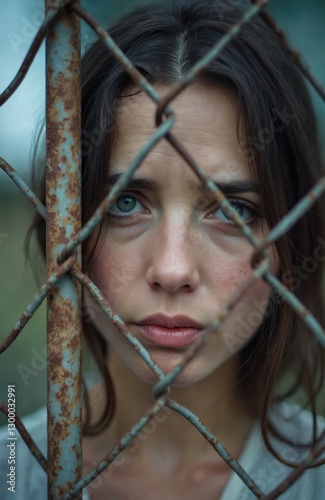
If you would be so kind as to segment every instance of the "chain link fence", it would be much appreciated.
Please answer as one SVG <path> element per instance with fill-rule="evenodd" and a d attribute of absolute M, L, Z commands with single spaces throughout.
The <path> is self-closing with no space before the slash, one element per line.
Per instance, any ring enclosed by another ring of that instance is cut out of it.
<path fill-rule="evenodd" d="M 267 235 L 262 242 L 238 214 L 218 187 L 206 174 L 172 132 L 175 121 L 172 105 L 174 99 L 195 80 L 255 16 L 261 16 L 263 20 L 279 37 L 283 49 L 295 62 L 303 74 L 324 100 L 325 93 L 296 52 L 289 47 L 284 33 L 263 9 L 268 2 L 264 0 L 254 1 L 244 15 L 206 56 L 193 66 L 182 81 L 162 97 L 133 65 L 105 30 L 75 1 L 48 0 L 45 19 L 26 56 L 17 75 L 0 97 L 0 104 L 4 104 L 13 94 L 26 75 L 43 40 L 47 39 L 47 155 L 46 208 L 31 189 L 4 159 L 0 158 L 0 166 L 24 194 L 41 217 L 47 221 L 47 279 L 8 336 L 1 342 L 0 351 L 6 351 L 17 338 L 46 297 L 48 301 L 48 459 L 41 453 L 18 416 L 13 417 L 16 427 L 32 453 L 49 477 L 49 497 L 54 498 L 80 498 L 81 490 L 90 483 L 115 460 L 137 435 L 166 407 L 179 413 L 198 429 L 222 458 L 258 498 L 273 499 L 281 495 L 325 450 L 324 437 L 301 464 L 271 493 L 265 494 L 217 438 L 188 408 L 182 406 L 170 397 L 170 385 L 185 367 L 219 329 L 250 285 L 261 278 L 301 317 L 321 347 L 325 346 L 325 330 L 300 301 L 270 270 L 269 247 L 286 233 L 301 218 L 309 211 L 325 191 L 325 177 L 321 179 Z M 167 374 L 152 360 L 149 353 L 127 329 L 124 323 L 113 311 L 104 295 L 81 270 L 81 245 L 101 222 L 114 202 L 153 147 L 164 138 L 169 142 L 211 193 L 227 217 L 240 227 L 243 234 L 255 250 L 251 275 L 198 341 L 188 348 L 181 364 Z M 79 39 L 80 19 L 89 25 L 120 63 L 133 81 L 156 105 L 156 131 L 103 201 L 88 222 L 82 227 L 81 220 L 80 141 L 81 133 L 80 110 L 80 54 Z M 90 473 L 81 478 L 81 346 L 82 316 L 81 289 L 83 285 L 97 303 L 158 379 L 152 391 L 155 401 L 148 411 Z M 0 410 L 10 418 L 11 409 L 1 401 Z"/>

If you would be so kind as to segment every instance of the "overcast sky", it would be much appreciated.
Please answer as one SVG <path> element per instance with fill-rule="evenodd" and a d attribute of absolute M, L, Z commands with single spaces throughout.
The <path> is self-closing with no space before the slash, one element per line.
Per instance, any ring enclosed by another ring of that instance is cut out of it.
<path fill-rule="evenodd" d="M 4 157 L 28 182 L 29 178 L 29 162 L 31 147 L 36 126 L 44 115 L 44 77 L 45 73 L 44 64 L 44 43 L 26 78 L 13 97 L 6 102 L 0 109 L 0 156 Z M 43 0 L 0 0 L 1 13 L 0 24 L 0 93 L 4 90 L 15 75 L 43 19 Z M 325 85 L 325 2 L 318 0 L 270 0 L 273 11 L 282 25 L 291 34 L 290 39 L 305 56 L 308 61 L 313 72 L 321 82 Z M 126 4 L 139 3 L 139 0 L 124 0 L 107 1 L 95 0 L 81 3 L 86 7 L 105 24 L 111 17 L 108 12 L 108 6 L 115 11 L 125 10 Z M 321 102 L 319 98 L 315 101 L 317 112 L 325 124 L 325 106 Z M 0 184 L 9 190 L 4 173 L 0 172 Z M 84 28 L 82 34 L 83 45 L 90 38 Z"/>

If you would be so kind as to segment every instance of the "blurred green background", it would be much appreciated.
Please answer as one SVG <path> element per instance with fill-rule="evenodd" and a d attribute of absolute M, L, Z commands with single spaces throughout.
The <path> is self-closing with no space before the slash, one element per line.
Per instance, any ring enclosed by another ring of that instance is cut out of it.
<path fill-rule="evenodd" d="M 33 216 L 33 210 L 25 198 L 1 171 L 0 178 L 0 339 L 5 338 L 33 297 L 38 288 L 33 271 L 27 263 L 24 254 L 24 240 Z M 17 412 L 21 417 L 44 404 L 46 400 L 46 336 L 45 307 L 44 303 L 15 342 L 0 358 L 0 400 L 7 401 L 7 384 L 16 384 Z M 14 96 L 0 110 L 0 156 L 4 157 L 23 177 L 26 181 L 30 183 L 30 153 L 33 147 L 35 129 L 44 112 L 44 46 L 38 55 L 28 76 Z M 325 67 L 324 63 L 325 43 L 325 2 L 321 0 L 271 0 L 269 9 L 289 35 L 290 40 L 304 56 L 318 80 L 325 83 Z M 43 18 L 43 2 L 39 0 L 17 0 L 13 2 L 7 2 L 0 23 L 0 91 L 4 90 L 15 74 Z M 148 3 L 141 0 L 116 0 L 104 1 L 98 0 L 81 2 L 103 25 L 107 25 L 114 19 L 137 4 Z M 325 106 L 312 90 L 312 95 L 322 131 L 325 129 Z M 83 25 L 82 30 L 82 42 L 84 47 L 91 43 L 92 35 Z M 40 280 L 44 277 L 44 267 L 40 258 L 35 260 Z M 0 414 L 0 424 L 7 420 Z M 321 132 L 323 148 L 325 134 Z"/>

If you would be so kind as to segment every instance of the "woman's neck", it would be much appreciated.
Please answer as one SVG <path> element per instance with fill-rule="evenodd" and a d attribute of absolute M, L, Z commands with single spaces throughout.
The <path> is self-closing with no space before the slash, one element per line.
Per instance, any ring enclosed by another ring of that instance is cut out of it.
<path fill-rule="evenodd" d="M 233 358 L 216 371 L 197 383 L 184 387 L 172 387 L 170 397 L 178 403 L 186 407 L 195 414 L 224 445 L 234 457 L 238 457 L 252 427 L 253 419 L 248 408 L 239 392 L 236 380 L 236 359 Z M 169 408 L 165 406 L 148 426 L 138 437 L 137 458 L 145 463 L 161 459 L 165 464 L 166 456 L 174 457 L 168 462 L 191 463 L 195 460 L 203 461 L 218 458 L 214 450 L 197 429 L 183 417 Z M 116 393 L 116 410 L 112 421 L 108 428 L 96 438 L 96 448 L 102 458 L 137 421 L 154 405 L 155 401 L 152 395 L 152 386 L 136 377 L 113 351 L 109 360 L 109 367 Z M 99 402 L 103 401 L 103 393 L 93 392 L 92 397 L 96 399 L 92 405 L 98 417 L 100 410 Z"/>

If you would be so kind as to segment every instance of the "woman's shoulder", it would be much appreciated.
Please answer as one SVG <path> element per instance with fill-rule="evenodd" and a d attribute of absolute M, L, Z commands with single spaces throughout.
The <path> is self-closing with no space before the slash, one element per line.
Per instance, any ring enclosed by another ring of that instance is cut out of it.
<path fill-rule="evenodd" d="M 295 404 L 284 402 L 272 408 L 270 417 L 278 437 L 270 436 L 271 443 L 275 451 L 284 459 L 290 462 L 299 463 L 308 455 L 310 449 L 299 446 L 300 443 L 308 443 L 312 437 L 313 427 L 313 417 L 311 413 Z M 264 493 L 268 493 L 275 489 L 294 469 L 281 463 L 266 447 L 263 440 L 260 425 L 256 424 L 239 458 L 239 463 L 257 484 Z M 325 481 L 324 466 L 306 470 L 294 484 L 280 497 L 284 500 L 306 500 L 323 497 L 325 489 Z M 221 500 L 232 500 L 237 497 L 243 500 L 250 500 L 257 497 L 244 485 L 237 475 L 233 473 L 222 495 Z M 325 419 L 319 415 L 317 419 L 317 433 L 319 437 L 325 429 Z M 280 435 L 288 439 L 286 441 L 281 440 Z M 325 458 L 324 453 L 321 458 Z"/>
<path fill-rule="evenodd" d="M 8 429 L 8 424 L 0 428 L 0 445 L 1 449 L 0 458 L 0 472 L 1 476 L 0 485 L 0 499 L 10 498 L 14 490 L 14 496 L 16 500 L 24 500 L 30 498 L 34 500 L 40 500 L 46 498 L 47 492 L 47 480 L 45 472 L 38 463 L 21 437 L 18 431 L 10 429 L 10 436 Z M 47 415 L 46 408 L 42 408 L 23 418 L 22 419 L 24 425 L 41 451 L 46 457 L 47 447 Z"/>
<path fill-rule="evenodd" d="M 273 407 L 270 416 L 275 428 L 280 434 L 284 434 L 285 436 L 298 443 L 311 441 L 313 434 L 313 414 L 309 411 L 300 407 L 300 406 L 295 403 L 287 402 L 281 402 L 281 403 Z M 325 419 L 323 416 L 317 415 L 316 420 L 318 436 L 325 428 Z"/>
<path fill-rule="evenodd" d="M 7 424 L 0 428 L 0 499 L 5 500 L 12 497 L 12 492 L 8 488 L 11 484 L 6 482 L 9 478 L 8 474 L 13 471 L 12 477 L 15 477 L 15 500 L 44 500 L 47 496 L 47 475 L 32 454 L 17 430 L 14 431 L 15 435 L 9 435 Z M 47 456 L 47 409 L 45 406 L 22 418 L 22 422 L 36 444 L 45 457 Z M 98 374 L 90 372 L 85 375 L 85 385 L 89 388 L 93 387 L 100 380 Z M 88 499 L 87 491 L 84 488 L 83 493 L 83 498 Z M 7 443 L 12 443 L 11 448 L 12 452 L 10 457 L 10 448 Z M 10 467 L 15 467 L 15 469 L 10 469 Z"/>
<path fill-rule="evenodd" d="M 13 498 L 13 491 L 8 489 L 11 484 L 6 482 L 10 479 L 9 473 L 14 471 L 14 481 L 15 485 L 14 492 L 14 496 L 15 500 L 44 500 L 47 496 L 47 476 L 45 472 L 32 454 L 17 430 L 15 432 L 15 436 L 9 436 L 8 429 L 8 424 L 0 428 L 0 499 L 5 500 Z M 38 410 L 22 418 L 22 422 L 36 444 L 45 457 L 47 457 L 47 408 L 43 407 Z M 85 488 L 82 493 L 83 500 L 90 500 L 87 492 Z M 12 447 L 13 452 L 10 458 L 10 450 L 7 445 L 11 442 L 15 444 Z M 14 463 L 7 462 L 14 459 Z M 14 466 L 16 469 L 9 469 Z"/>
<path fill-rule="evenodd" d="M 44 406 L 29 414 L 23 417 L 22 416 L 22 421 L 25 427 L 30 429 L 32 431 L 37 429 L 41 430 L 43 428 L 46 433 L 47 423 L 47 411 L 45 406 Z M 1 437 L 8 431 L 7 425 L 3 425 L 0 429 L 0 433 Z M 40 434 L 38 438 L 40 438 Z"/>

